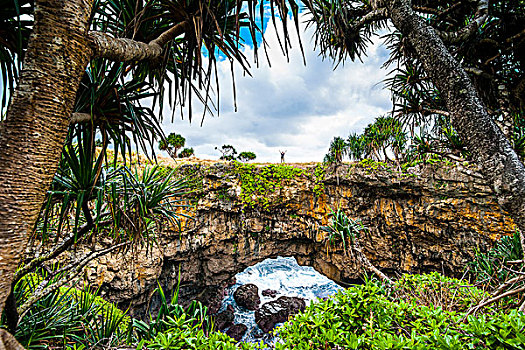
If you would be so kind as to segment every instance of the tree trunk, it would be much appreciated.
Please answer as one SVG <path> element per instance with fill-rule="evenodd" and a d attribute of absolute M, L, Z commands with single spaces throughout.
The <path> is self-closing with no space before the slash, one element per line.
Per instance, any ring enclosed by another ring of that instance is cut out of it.
<path fill-rule="evenodd" d="M 472 82 L 461 65 L 450 53 L 433 28 L 428 25 L 413 11 L 409 0 L 389 0 L 387 4 L 388 10 L 393 23 L 398 29 L 410 42 L 423 65 L 426 72 L 440 91 L 450 112 L 452 124 L 473 155 L 475 161 L 483 174 L 498 195 L 499 204 L 511 215 L 522 232 L 525 228 L 525 168 L 512 148 L 509 142 L 488 113 Z"/>
<path fill-rule="evenodd" d="M 33 232 L 44 198 L 58 166 L 79 84 L 91 54 L 86 38 L 93 0 L 37 0 L 35 6 L 35 21 L 34 28 L 24 60 L 22 72 L 0 133 L 0 313 L 3 311 L 6 299 L 10 293 L 13 276 L 27 245 L 29 235 Z"/>

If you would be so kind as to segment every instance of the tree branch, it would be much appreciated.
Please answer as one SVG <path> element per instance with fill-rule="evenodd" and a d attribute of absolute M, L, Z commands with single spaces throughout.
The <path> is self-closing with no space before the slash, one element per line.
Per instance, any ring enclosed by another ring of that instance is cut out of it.
<path fill-rule="evenodd" d="M 75 234 L 73 233 L 60 244 L 53 249 L 45 254 L 33 259 L 27 264 L 17 270 L 14 279 L 15 283 L 18 281 L 25 275 L 44 262 L 55 258 L 62 253 L 72 246 L 75 241 Z M 94 226 L 85 225 L 81 227 L 76 235 L 77 239 L 81 237 Z M 99 227 L 108 225 L 112 223 L 112 220 L 108 220 L 98 223 Z"/>
<path fill-rule="evenodd" d="M 454 44 L 460 42 L 465 41 L 473 35 L 481 25 L 485 22 L 488 17 L 488 0 L 480 0 L 478 3 L 478 7 L 475 15 L 473 20 L 469 24 L 458 31 L 454 32 L 438 32 L 442 40 L 450 44 Z"/>
<path fill-rule="evenodd" d="M 95 119 L 93 115 L 93 119 L 92 116 L 92 115 L 88 113 L 72 113 L 70 120 L 70 124 L 77 124 L 92 121 L 90 120 Z"/>
<path fill-rule="evenodd" d="M 357 31 L 358 30 L 365 25 L 368 24 L 375 22 L 375 21 L 384 20 L 388 18 L 388 13 L 386 8 L 379 8 L 375 10 L 370 12 L 364 16 L 358 21 L 352 24 L 352 28 Z"/>
<path fill-rule="evenodd" d="M 89 33 L 88 37 L 93 54 L 93 58 L 106 58 L 115 61 L 122 62 L 148 60 L 157 59 L 162 55 L 164 46 L 170 41 L 187 31 L 188 26 L 186 20 L 174 26 L 163 33 L 157 38 L 147 43 L 125 38 L 115 38 L 106 33 L 93 31 Z"/>
<path fill-rule="evenodd" d="M 79 260 L 73 262 L 57 271 L 47 279 L 41 282 L 34 292 L 19 309 L 20 319 L 21 321 L 25 315 L 33 304 L 37 301 L 53 292 L 67 283 L 72 280 L 81 273 L 83 268 L 91 261 L 99 257 L 109 253 L 115 250 L 131 243 L 132 242 L 124 242 L 119 244 L 102 250 L 91 252 L 87 254 Z M 70 271 L 66 277 L 58 280 L 50 285 L 47 285 L 53 277 L 54 277 L 65 271 Z"/>

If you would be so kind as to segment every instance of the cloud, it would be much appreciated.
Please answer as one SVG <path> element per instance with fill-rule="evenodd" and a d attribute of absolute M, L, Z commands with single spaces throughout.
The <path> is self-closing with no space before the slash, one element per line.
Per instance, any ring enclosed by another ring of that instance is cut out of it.
<path fill-rule="evenodd" d="M 269 44 L 268 54 L 271 63 L 270 67 L 261 51 L 259 68 L 252 67 L 251 72 L 253 77 L 243 76 L 240 66 L 235 68 L 235 75 L 238 112 L 234 113 L 233 91 L 229 61 L 218 62 L 218 75 L 220 83 L 220 116 L 206 116 L 202 128 L 200 122 L 202 111 L 198 101 L 194 101 L 193 123 L 178 118 L 172 123 L 170 118 L 162 124 L 166 134 L 173 132 L 179 133 L 186 137 L 187 146 L 193 147 L 199 158 L 216 159 L 221 155 L 214 149 L 224 144 L 231 144 L 239 151 L 254 151 L 257 155 L 257 161 L 278 162 L 279 158 L 278 149 L 287 150 L 286 160 L 292 162 L 322 161 L 332 137 L 337 136 L 346 137 L 350 132 L 360 131 L 377 116 L 387 113 L 391 108 L 390 96 L 381 83 L 387 72 L 380 68 L 388 56 L 387 50 L 375 39 L 362 63 L 349 61 L 334 70 L 332 61 L 322 59 L 314 49 L 311 30 L 303 31 L 302 41 L 305 49 L 306 67 L 301 56 L 296 37 L 291 39 L 294 46 L 290 53 L 289 62 L 280 49 L 274 27 L 269 25 L 264 35 Z M 253 57 L 253 49 L 247 46 L 244 50 L 247 57 Z M 166 105 L 165 114 L 171 113 Z"/>

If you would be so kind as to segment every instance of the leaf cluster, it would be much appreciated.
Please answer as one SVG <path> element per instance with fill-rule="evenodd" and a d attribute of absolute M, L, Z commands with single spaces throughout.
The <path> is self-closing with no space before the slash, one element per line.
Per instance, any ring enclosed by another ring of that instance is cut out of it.
<path fill-rule="evenodd" d="M 391 290 L 375 280 L 367 280 L 363 285 L 351 287 L 323 301 L 313 303 L 303 312 L 277 330 L 282 342 L 276 344 L 276 349 L 332 349 L 336 348 L 351 349 L 468 349 L 476 348 L 507 349 L 525 349 L 525 316 L 514 310 L 508 313 L 493 309 L 487 310 L 478 316 L 469 316 L 465 322 L 461 322 L 463 315 L 461 306 L 471 304 L 483 292 L 461 281 L 445 278 L 436 274 L 402 277 Z M 446 288 L 439 288 L 443 283 L 452 288 L 448 294 L 453 303 L 460 306 L 452 311 L 430 303 L 423 305 L 419 300 L 428 291 L 435 296 L 435 289 L 447 292 Z M 419 287 L 408 299 L 404 293 L 401 298 L 396 295 L 396 289 L 412 291 L 413 286 Z"/>

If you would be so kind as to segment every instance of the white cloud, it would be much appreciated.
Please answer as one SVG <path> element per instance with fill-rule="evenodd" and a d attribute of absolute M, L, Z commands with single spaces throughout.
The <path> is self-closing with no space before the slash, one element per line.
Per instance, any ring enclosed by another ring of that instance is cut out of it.
<path fill-rule="evenodd" d="M 171 124 L 171 118 L 162 124 L 166 133 L 177 132 L 186 137 L 187 146 L 193 147 L 198 158 L 217 159 L 220 154 L 213 148 L 230 143 L 239 151 L 254 151 L 257 155 L 257 161 L 279 162 L 279 149 L 287 150 L 286 161 L 293 162 L 322 161 L 330 141 L 334 136 L 347 136 L 350 131 L 360 131 L 376 117 L 389 111 L 391 104 L 388 91 L 384 90 L 381 83 L 387 72 L 380 69 L 388 54 L 385 48 L 379 45 L 379 39 L 374 41 L 362 63 L 349 61 L 334 70 L 332 62 L 328 60 L 323 61 L 313 49 L 310 29 L 303 36 L 307 65 L 303 66 L 303 61 L 296 38 L 288 62 L 281 52 L 273 26 L 269 24 L 265 37 L 270 45 L 268 52 L 271 63 L 269 67 L 262 51 L 260 57 L 260 68 L 252 67 L 251 73 L 253 77 L 243 76 L 239 67 L 235 68 L 238 112 L 234 113 L 230 65 L 227 61 L 218 63 L 218 72 L 220 84 L 220 117 L 206 116 L 202 128 L 200 122 L 202 112 L 198 101 L 194 102 L 193 123 L 177 118 Z M 253 57 L 252 49 L 246 46 L 245 51 L 247 57 Z M 165 106 L 166 116 L 169 108 Z"/>

